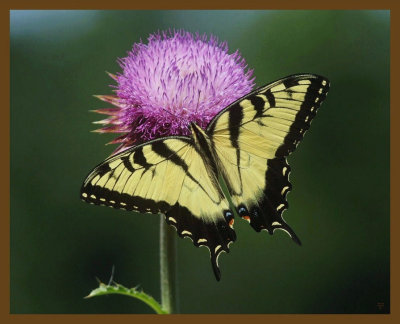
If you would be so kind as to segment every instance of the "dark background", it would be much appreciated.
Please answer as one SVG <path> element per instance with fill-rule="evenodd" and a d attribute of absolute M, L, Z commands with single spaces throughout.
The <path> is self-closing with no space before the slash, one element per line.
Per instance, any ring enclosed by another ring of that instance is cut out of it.
<path fill-rule="evenodd" d="M 103 145 L 115 136 L 90 133 L 96 127 L 90 123 L 100 118 L 87 110 L 108 106 L 91 95 L 111 93 L 112 80 L 104 73 L 121 71 L 115 59 L 124 56 L 134 43 L 158 30 L 176 28 L 216 34 L 221 40 L 227 40 L 232 52 L 238 48 L 255 74 L 258 87 L 292 73 L 307 72 L 321 74 L 331 79 L 331 89 L 304 141 L 290 158 L 293 189 L 289 196 L 290 209 L 283 215 L 302 241 L 303 247 L 298 247 L 280 230 L 273 235 L 255 233 L 246 222 L 235 222 L 238 239 L 231 247 L 231 253 L 220 257 L 222 280 L 217 284 L 211 269 L 208 249 L 196 249 L 190 240 L 178 239 L 179 304 L 182 313 L 388 313 L 389 309 L 389 89 L 390 11 L 11 11 L 11 309 L 11 313 L 152 313 L 151 309 L 139 301 L 124 296 L 111 296 L 83 299 L 97 285 L 96 277 L 106 283 L 115 264 L 115 281 L 130 287 L 138 285 L 159 300 L 158 216 L 140 215 L 82 203 L 79 198 L 80 186 L 90 169 L 110 154 L 115 147 Z M 385 303 L 381 311 L 376 303 Z"/>

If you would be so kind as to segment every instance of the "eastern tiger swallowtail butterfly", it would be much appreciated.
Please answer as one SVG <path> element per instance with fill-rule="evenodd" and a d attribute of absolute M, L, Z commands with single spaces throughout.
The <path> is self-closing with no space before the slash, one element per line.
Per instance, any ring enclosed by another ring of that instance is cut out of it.
<path fill-rule="evenodd" d="M 211 262 L 216 278 L 220 279 L 218 257 L 222 251 L 229 252 L 229 244 L 237 239 L 233 227 L 235 210 L 240 217 L 248 221 L 255 231 L 267 230 L 272 235 L 275 229 L 285 230 L 293 240 L 300 245 L 300 240 L 282 217 L 282 212 L 289 207 L 285 196 L 292 189 L 288 177 L 290 170 L 286 157 L 293 152 L 304 135 L 329 89 L 329 81 L 323 77 L 311 74 L 299 74 L 287 77 L 259 88 L 231 104 L 216 115 L 204 130 L 194 123 L 190 124 L 191 136 L 172 136 L 160 138 L 135 146 L 107 159 L 92 170 L 81 187 L 81 198 L 87 202 L 132 211 L 165 215 L 166 222 L 175 227 L 180 237 L 190 237 L 196 247 L 205 245 L 210 249 Z M 219 182 L 223 178 L 234 206 L 230 206 Z"/>

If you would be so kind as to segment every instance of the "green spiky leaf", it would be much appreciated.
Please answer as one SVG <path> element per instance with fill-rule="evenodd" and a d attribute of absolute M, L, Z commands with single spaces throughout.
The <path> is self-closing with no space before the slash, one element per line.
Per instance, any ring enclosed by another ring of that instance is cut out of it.
<path fill-rule="evenodd" d="M 115 283 L 112 285 L 107 285 L 101 282 L 100 281 L 99 287 L 91 291 L 89 295 L 84 298 L 89 298 L 97 296 L 112 294 L 117 294 L 129 296 L 140 300 L 147 304 L 150 307 L 158 314 L 168 314 L 168 312 L 164 310 L 158 302 L 151 296 L 142 291 L 138 290 L 137 287 L 131 288 L 127 288 L 122 285 Z"/>

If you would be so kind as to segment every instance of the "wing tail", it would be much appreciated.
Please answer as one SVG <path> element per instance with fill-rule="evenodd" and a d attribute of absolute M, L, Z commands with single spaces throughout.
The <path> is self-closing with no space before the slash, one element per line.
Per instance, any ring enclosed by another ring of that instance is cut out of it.
<path fill-rule="evenodd" d="M 193 216 L 187 208 L 176 204 L 165 215 L 167 224 L 174 226 L 177 231 L 177 234 L 181 237 L 189 237 L 193 242 L 196 247 L 205 246 L 209 249 L 212 267 L 216 278 L 219 282 L 221 275 L 218 264 L 218 258 L 221 252 L 225 252 L 229 253 L 229 244 L 236 240 L 236 234 L 235 232 L 226 219 L 220 218 L 220 215 L 215 215 L 216 222 L 208 222 Z M 225 210 L 225 214 L 233 214 L 231 211 Z"/>

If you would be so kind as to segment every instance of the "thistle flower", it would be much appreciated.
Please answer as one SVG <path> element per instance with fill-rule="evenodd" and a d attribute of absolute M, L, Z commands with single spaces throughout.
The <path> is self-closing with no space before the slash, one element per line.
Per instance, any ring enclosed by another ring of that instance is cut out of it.
<path fill-rule="evenodd" d="M 123 72 L 116 75 L 109 74 L 117 83 L 114 95 L 101 95 L 96 97 L 113 105 L 114 107 L 95 110 L 95 112 L 108 115 L 108 118 L 94 123 L 103 124 L 102 128 L 95 131 L 102 133 L 123 133 L 111 142 L 121 144 L 114 153 L 155 138 L 171 135 L 190 135 L 188 126 L 192 121 L 204 128 L 218 112 L 237 99 L 250 92 L 254 85 L 253 71 L 248 69 L 245 61 L 237 51 L 232 54 L 228 54 L 228 47 L 226 42 L 219 42 L 216 37 L 189 33 L 182 30 L 157 33 L 150 35 L 148 39 L 148 44 L 136 43 L 126 57 L 118 60 Z"/>

